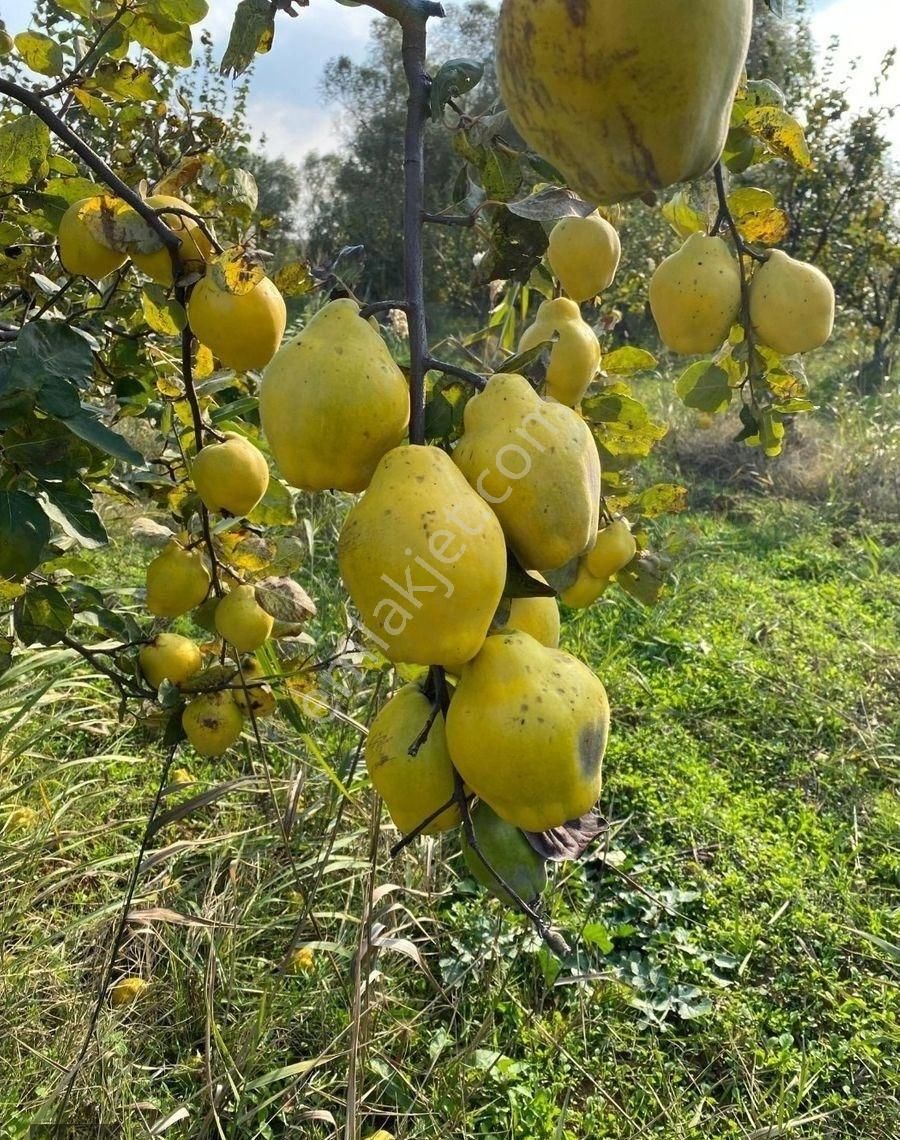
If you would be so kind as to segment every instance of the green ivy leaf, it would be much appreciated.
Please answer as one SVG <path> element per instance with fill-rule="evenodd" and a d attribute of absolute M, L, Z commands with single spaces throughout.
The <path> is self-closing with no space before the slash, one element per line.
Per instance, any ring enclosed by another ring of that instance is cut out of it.
<path fill-rule="evenodd" d="M 33 71 L 46 76 L 60 76 L 64 69 L 64 56 L 61 46 L 51 37 L 36 31 L 29 30 L 14 36 L 15 47 L 27 66 Z"/>
<path fill-rule="evenodd" d="M 29 111 L 0 126 L 0 181 L 16 184 L 24 184 L 45 177 L 48 170 L 48 159 L 50 147 L 50 135 L 48 127 Z"/>
<path fill-rule="evenodd" d="M 45 546 L 49 541 L 51 533 L 49 520 L 35 499 L 22 490 L 0 491 L 0 576 L 20 581 L 40 564 Z"/>
<path fill-rule="evenodd" d="M 220 67 L 220 73 L 235 79 L 245 72 L 252 62 L 254 55 L 267 53 L 272 45 L 275 30 L 274 7 L 268 0 L 240 0 L 236 10 L 228 42 Z"/>
<path fill-rule="evenodd" d="M 74 614 L 63 596 L 53 585 L 39 584 L 29 587 L 25 594 L 16 599 L 13 610 L 14 626 L 18 638 L 27 646 L 38 644 L 49 646 L 59 642 L 74 621 Z"/>
<path fill-rule="evenodd" d="M 699 361 L 687 369 L 678 379 L 675 384 L 676 392 L 687 407 L 712 414 L 723 412 L 729 407 L 732 397 L 732 390 L 727 372 L 709 361 Z"/>

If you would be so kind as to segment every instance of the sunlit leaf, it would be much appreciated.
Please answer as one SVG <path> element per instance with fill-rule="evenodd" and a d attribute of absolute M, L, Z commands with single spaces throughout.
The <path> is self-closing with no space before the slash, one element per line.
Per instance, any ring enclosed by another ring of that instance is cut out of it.
<path fill-rule="evenodd" d="M 166 336 L 178 336 L 185 327 L 187 317 L 183 308 L 174 298 L 167 296 L 165 291 L 159 285 L 146 285 L 141 292 L 141 307 L 145 321 L 152 330 Z"/>
<path fill-rule="evenodd" d="M 249 251 L 240 246 L 236 246 L 209 260 L 207 267 L 207 272 L 216 287 L 236 295 L 242 295 L 251 292 L 265 275 L 265 271 L 257 258 Z"/>
<path fill-rule="evenodd" d="M 637 372 L 651 370 L 657 366 L 657 358 L 648 350 L 633 346 L 625 346 L 614 350 L 603 357 L 602 364 L 603 371 L 609 374 L 628 375 Z"/>
<path fill-rule="evenodd" d="M 726 410 L 730 404 L 733 392 L 727 371 L 709 361 L 699 361 L 688 368 L 677 380 L 675 386 L 677 393 L 686 406 L 706 413 L 713 414 Z"/>
<path fill-rule="evenodd" d="M 33 71 L 46 76 L 60 76 L 64 69 L 64 57 L 61 45 L 46 34 L 30 30 L 17 34 L 14 38 L 15 47 L 27 66 Z"/>
<path fill-rule="evenodd" d="M 679 190 L 661 208 L 662 215 L 680 237 L 685 238 L 696 232 L 706 232 L 707 226 L 707 220 L 704 214 L 691 203 L 689 190 Z"/>
<path fill-rule="evenodd" d="M 239 0 L 227 45 L 220 67 L 221 74 L 234 78 L 245 72 L 252 62 L 255 54 L 266 54 L 270 49 L 273 43 L 275 7 L 267 0 Z"/>
<path fill-rule="evenodd" d="M 289 297 L 305 295 L 315 288 L 316 282 L 309 265 L 303 261 L 296 260 L 283 265 L 272 277 L 273 282 L 283 296 Z"/>
<path fill-rule="evenodd" d="M 0 126 L 0 182 L 24 184 L 45 176 L 48 169 L 48 158 L 50 146 L 50 133 L 48 127 L 32 113 L 25 112 Z"/>
<path fill-rule="evenodd" d="M 761 138 L 774 153 L 803 168 L 812 168 L 812 163 L 803 128 L 795 118 L 779 107 L 771 106 L 749 108 L 744 118 L 744 125 L 754 134 Z"/>
<path fill-rule="evenodd" d="M 774 196 L 770 191 L 753 187 L 742 187 L 729 194 L 728 204 L 734 219 L 744 239 L 749 242 L 767 245 L 773 245 L 783 241 L 790 231 L 790 221 L 786 212 L 776 205 Z"/>
<path fill-rule="evenodd" d="M 577 194 L 566 187 L 552 185 L 542 187 L 523 198 L 507 203 L 507 209 L 518 216 L 538 221 L 553 221 L 566 217 L 587 217 L 595 208 L 581 199 Z"/>

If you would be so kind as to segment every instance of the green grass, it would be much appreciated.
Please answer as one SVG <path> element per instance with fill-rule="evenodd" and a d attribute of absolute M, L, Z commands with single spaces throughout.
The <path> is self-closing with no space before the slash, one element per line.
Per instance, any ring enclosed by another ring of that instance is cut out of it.
<path fill-rule="evenodd" d="M 132 923 L 115 974 L 139 974 L 152 983 L 146 997 L 126 1011 L 103 1007 L 95 1040 L 73 1089 L 64 1136 L 135 1138 L 184 1109 L 163 1136 L 253 1138 L 343 1136 L 350 1102 L 349 1136 L 386 1128 L 399 1138 L 509 1138 L 513 1140 L 768 1140 L 775 1137 L 887 1140 L 900 1134 L 900 841 L 900 637 L 900 555 L 888 530 L 843 522 L 791 502 L 745 499 L 730 518 L 693 514 L 665 526 L 680 581 L 662 606 L 645 612 L 618 591 L 567 623 L 565 638 L 605 679 L 615 714 L 603 797 L 611 834 L 581 865 L 562 867 L 547 893 L 548 906 L 576 949 L 560 962 L 522 924 L 457 876 L 457 839 L 428 840 L 391 862 L 391 832 L 354 764 L 357 730 L 337 718 L 264 728 L 270 776 L 250 746 L 218 762 L 179 757 L 198 783 L 166 792 L 165 810 L 214 788 L 222 794 L 172 819 L 154 836 L 133 909 L 150 913 Z M 22 803 L 40 813 L 36 830 L 0 834 L 0 1136 L 47 1136 L 61 1076 L 80 1045 L 163 754 L 148 730 L 124 718 L 105 684 L 66 657 L 50 652 L 25 673 L 0 679 L 0 813 Z M 345 667 L 320 680 L 331 704 L 362 719 L 388 676 Z M 144 556 L 130 547 L 104 562 L 110 585 L 137 571 Z M 312 969 L 291 975 L 280 969 L 291 943 L 314 948 Z M 341 621 L 338 598 L 327 594 L 316 632 L 324 639 Z M 328 571 L 326 534 L 312 576 L 323 583 Z M 288 816 L 289 853 L 278 822 Z"/>

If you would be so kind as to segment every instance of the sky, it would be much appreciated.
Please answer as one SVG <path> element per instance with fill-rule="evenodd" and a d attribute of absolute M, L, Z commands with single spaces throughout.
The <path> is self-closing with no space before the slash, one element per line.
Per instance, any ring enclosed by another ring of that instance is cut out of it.
<path fill-rule="evenodd" d="M 264 134 L 266 152 L 300 162 L 307 151 L 330 149 L 335 133 L 334 115 L 320 102 L 318 84 L 325 62 L 341 53 L 360 60 L 366 51 L 369 26 L 375 14 L 365 7 L 346 7 L 333 0 L 312 0 L 296 19 L 278 13 L 274 47 L 270 53 L 257 59 L 247 114 L 257 138 Z M 877 74 L 884 52 L 892 45 L 900 46 L 900 2 L 896 0 L 812 0 L 811 17 L 815 38 L 822 49 L 833 35 L 840 40 L 838 63 L 843 71 L 856 58 L 860 64 L 849 92 L 857 106 L 868 106 L 872 79 Z M 213 34 L 218 59 L 224 49 L 237 0 L 208 0 L 211 9 L 204 24 Z M 0 15 L 12 34 L 26 28 L 32 0 L 0 0 Z M 889 105 L 900 104 L 900 64 L 879 99 Z M 900 154 L 900 114 L 896 115 L 890 130 L 896 153 Z"/>

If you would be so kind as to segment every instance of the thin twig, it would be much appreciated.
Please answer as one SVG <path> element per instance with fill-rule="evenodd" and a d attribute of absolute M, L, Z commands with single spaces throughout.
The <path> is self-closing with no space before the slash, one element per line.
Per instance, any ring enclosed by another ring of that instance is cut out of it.
<path fill-rule="evenodd" d="M 409 308 L 405 301 L 389 300 L 366 304 L 360 308 L 359 315 L 363 320 L 383 312 L 394 311 L 401 311 L 406 312 Z"/>
<path fill-rule="evenodd" d="M 486 386 L 487 381 L 485 376 L 457 365 L 441 361 L 427 355 L 424 362 L 427 370 L 439 371 L 447 375 L 462 379 L 480 391 Z"/>

